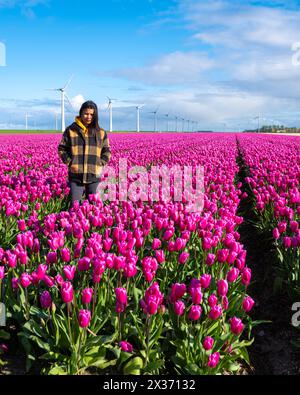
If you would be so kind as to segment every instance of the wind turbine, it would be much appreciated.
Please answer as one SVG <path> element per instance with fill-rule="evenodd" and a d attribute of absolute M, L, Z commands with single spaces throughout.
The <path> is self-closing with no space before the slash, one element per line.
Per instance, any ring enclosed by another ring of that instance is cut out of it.
<path fill-rule="evenodd" d="M 154 132 L 158 131 L 157 130 L 157 117 L 158 107 L 155 111 L 149 112 L 153 114 L 154 114 Z"/>
<path fill-rule="evenodd" d="M 63 133 L 65 130 L 65 97 L 66 97 L 72 108 L 72 105 L 65 91 L 68 86 L 73 78 L 75 76 L 73 75 L 72 75 L 67 83 L 61 88 L 47 89 L 48 90 L 60 91 L 61 93 L 61 129 Z"/>
<path fill-rule="evenodd" d="M 167 132 L 169 132 L 169 114 L 165 114 L 165 115 L 167 118 Z"/>
<path fill-rule="evenodd" d="M 26 112 L 25 116 L 25 120 L 26 130 L 28 130 L 28 118 L 33 116 L 30 115 Z"/>
<path fill-rule="evenodd" d="M 177 133 L 178 131 L 178 121 L 179 117 L 177 116 L 175 116 L 176 125 L 175 129 Z"/>
<path fill-rule="evenodd" d="M 145 105 L 146 104 L 142 104 L 144 105 L 136 106 L 137 114 L 137 132 L 140 132 L 140 109 L 144 107 Z"/>
<path fill-rule="evenodd" d="M 111 98 L 107 96 L 106 96 L 108 99 L 108 104 L 107 111 L 109 108 L 110 116 L 110 132 L 112 132 L 112 100 L 116 100 L 118 99 Z"/>

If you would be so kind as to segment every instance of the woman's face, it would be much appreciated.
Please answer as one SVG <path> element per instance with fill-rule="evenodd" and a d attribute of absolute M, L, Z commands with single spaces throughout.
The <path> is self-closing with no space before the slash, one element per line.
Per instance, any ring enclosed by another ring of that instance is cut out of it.
<path fill-rule="evenodd" d="M 81 115 L 81 118 L 84 125 L 87 126 L 91 124 L 93 119 L 94 113 L 94 109 L 92 109 L 86 108 L 88 109 L 84 109 Z"/>

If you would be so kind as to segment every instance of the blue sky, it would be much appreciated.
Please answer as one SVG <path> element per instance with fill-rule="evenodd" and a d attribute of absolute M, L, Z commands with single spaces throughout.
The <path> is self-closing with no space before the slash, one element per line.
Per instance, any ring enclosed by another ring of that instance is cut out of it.
<path fill-rule="evenodd" d="M 300 6 L 298 1 L 160 0 L 61 1 L 55 0 L 0 0 L 0 65 L 1 61 L 1 47 L 6 49 L 5 63 L 0 66 L 0 128 L 25 128 L 25 113 L 29 114 L 28 127 L 55 128 L 55 112 L 60 112 L 59 94 L 45 89 L 62 87 L 72 74 L 75 75 L 67 91 L 75 110 L 67 106 L 66 124 L 71 123 L 83 100 L 92 99 L 99 105 L 101 123 L 108 129 L 107 95 L 118 99 L 114 104 L 114 129 L 135 130 L 135 105 L 145 103 L 145 107 L 141 111 L 141 130 L 153 130 L 153 115 L 148 113 L 158 107 L 158 129 L 166 130 L 166 113 L 170 113 L 170 129 L 176 126 L 172 120 L 177 116 L 198 122 L 199 130 L 239 130 L 256 127 L 258 121 L 253 118 L 260 116 L 261 123 L 277 123 L 300 126 L 300 91 L 299 87 L 300 65 L 293 63 L 293 56 L 299 52 L 297 44 L 300 40 Z"/>

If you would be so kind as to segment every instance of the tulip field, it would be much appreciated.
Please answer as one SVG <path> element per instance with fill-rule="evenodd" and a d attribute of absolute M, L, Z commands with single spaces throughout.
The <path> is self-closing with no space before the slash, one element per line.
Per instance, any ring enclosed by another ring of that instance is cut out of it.
<path fill-rule="evenodd" d="M 102 200 L 93 195 L 85 197 L 71 208 L 66 165 L 61 162 L 57 150 L 61 135 L 0 135 L 0 299 L 6 320 L 0 328 L 0 373 L 13 346 L 25 357 L 25 371 L 36 369 L 43 375 L 119 374 L 186 375 L 238 374 L 252 365 L 248 349 L 257 341 L 252 331 L 262 323 L 252 317 L 257 301 L 251 292 L 252 270 L 247 261 L 247 248 L 241 241 L 240 229 L 245 219 L 240 213 L 240 205 L 246 199 L 255 220 L 255 226 L 262 238 L 266 238 L 276 257 L 272 263 L 275 281 L 270 286 L 287 293 L 292 303 L 300 300 L 300 137 L 223 133 L 122 133 L 109 135 L 112 154 L 109 164 L 118 172 L 119 159 L 126 158 L 128 166 L 144 166 L 150 174 L 152 166 L 201 166 L 204 170 L 204 194 L 203 209 L 189 212 L 187 199 L 178 200 L 153 199 L 121 200 L 117 183 L 115 199 Z M 247 175 L 241 180 L 241 161 Z M 127 182 L 132 185 L 137 179 L 131 175 Z M 171 196 L 176 192 L 173 185 Z"/>

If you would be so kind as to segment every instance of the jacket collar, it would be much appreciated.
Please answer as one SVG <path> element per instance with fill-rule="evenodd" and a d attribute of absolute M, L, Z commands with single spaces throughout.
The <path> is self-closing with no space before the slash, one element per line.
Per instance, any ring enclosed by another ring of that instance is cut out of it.
<path fill-rule="evenodd" d="M 86 134 L 88 133 L 88 128 L 84 126 L 82 122 L 80 117 L 78 115 L 75 119 L 75 123 L 81 128 L 79 129 L 82 129 L 85 135 Z"/>

